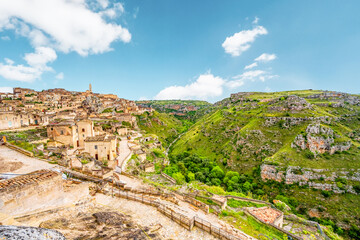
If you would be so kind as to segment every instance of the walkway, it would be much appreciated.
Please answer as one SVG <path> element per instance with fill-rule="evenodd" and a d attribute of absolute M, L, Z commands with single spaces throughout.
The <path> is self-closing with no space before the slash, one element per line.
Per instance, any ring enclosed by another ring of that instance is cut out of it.
<path fill-rule="evenodd" d="M 126 162 L 129 158 L 129 155 L 131 155 L 131 151 L 129 147 L 128 146 L 128 141 L 126 137 L 122 137 L 120 143 L 119 141 L 119 146 L 118 150 L 119 152 L 119 156 L 117 157 L 118 165 L 118 166 L 122 168 L 122 171 L 126 170 L 125 169 Z"/>
<path fill-rule="evenodd" d="M 0 173 L 15 173 L 20 174 L 27 173 L 42 169 L 50 169 L 55 167 L 57 165 L 50 164 L 33 157 L 29 157 L 9 148 L 5 146 L 0 146 Z"/>

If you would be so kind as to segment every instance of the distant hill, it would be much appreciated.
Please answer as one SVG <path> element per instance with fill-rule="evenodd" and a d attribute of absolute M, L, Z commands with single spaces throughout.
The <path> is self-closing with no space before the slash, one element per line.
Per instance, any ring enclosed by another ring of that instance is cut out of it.
<path fill-rule="evenodd" d="M 136 101 L 137 104 L 144 107 L 151 107 L 160 112 L 164 113 L 168 113 L 180 119 L 185 119 L 189 120 L 193 122 L 205 113 L 204 109 L 205 110 L 213 105 L 205 101 L 195 100 L 146 100 L 142 101 Z"/>
<path fill-rule="evenodd" d="M 360 225 L 360 219 L 353 216 L 360 216 L 360 137 L 360 95 L 318 90 L 305 90 L 303 91 L 289 91 L 269 93 L 253 92 L 243 92 L 237 93 L 212 105 L 205 105 L 199 112 L 203 111 L 194 121 L 195 123 L 171 146 L 170 153 L 175 172 L 181 170 L 185 177 L 194 170 L 184 168 L 181 162 L 193 169 L 197 169 L 186 161 L 195 157 L 186 157 L 185 153 L 214 161 L 224 172 L 235 171 L 241 174 L 242 181 L 232 183 L 232 190 L 243 192 L 250 191 L 254 196 L 275 199 L 284 196 L 295 199 L 300 203 L 293 209 L 294 213 L 304 215 L 311 219 L 333 227 L 340 233 L 347 229 L 349 234 Z M 204 168 L 199 172 L 195 172 L 195 178 L 200 175 L 205 183 L 220 185 L 227 189 L 230 183 L 220 179 L 213 182 L 208 169 Z"/>

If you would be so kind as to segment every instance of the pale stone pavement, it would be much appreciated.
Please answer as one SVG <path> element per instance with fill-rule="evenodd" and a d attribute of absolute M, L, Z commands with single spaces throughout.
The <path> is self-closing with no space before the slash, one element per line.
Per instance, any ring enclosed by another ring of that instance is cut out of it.
<path fill-rule="evenodd" d="M 20 174 L 32 172 L 37 170 L 54 168 L 57 165 L 50 164 L 46 162 L 40 160 L 36 158 L 26 156 L 12 149 L 8 148 L 4 146 L 0 146 L 0 164 L 3 165 L 10 163 L 21 162 L 23 165 L 18 169 L 10 172 Z"/>

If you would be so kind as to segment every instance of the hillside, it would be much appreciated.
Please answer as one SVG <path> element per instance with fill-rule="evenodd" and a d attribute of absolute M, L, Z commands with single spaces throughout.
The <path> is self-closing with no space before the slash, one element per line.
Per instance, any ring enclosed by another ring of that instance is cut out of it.
<path fill-rule="evenodd" d="M 145 100 L 141 101 L 136 101 L 137 104 L 144 107 L 151 107 L 158 111 L 158 112 L 167 113 L 176 117 L 181 120 L 187 120 L 193 122 L 206 113 L 207 112 L 203 110 L 210 108 L 209 107 L 213 105 L 205 101 L 195 100 Z"/>
<path fill-rule="evenodd" d="M 137 120 L 139 128 L 144 131 L 148 134 L 153 134 L 157 136 L 162 143 L 163 146 L 166 147 L 182 132 L 186 131 L 187 127 L 179 120 L 173 116 L 165 113 L 162 113 L 155 111 L 151 113 L 146 112 L 143 114 L 137 116 Z"/>
<path fill-rule="evenodd" d="M 184 134 L 178 140 L 171 148 L 172 164 L 181 170 L 180 162 L 185 163 L 183 173 L 188 174 L 192 166 L 187 164 L 187 158 L 181 155 L 185 152 L 213 161 L 226 172 L 232 170 L 240 173 L 244 179 L 248 178 L 252 187 L 245 186 L 245 181 L 236 183 L 231 189 L 242 192 L 251 192 L 259 197 L 273 199 L 280 194 L 289 197 L 295 197 L 300 204 L 293 206 L 294 213 L 305 215 L 309 218 L 320 222 L 327 221 L 339 232 L 351 229 L 356 225 L 360 226 L 360 219 L 354 217 L 360 215 L 360 146 L 360 95 L 323 91 L 306 90 L 269 93 L 237 93 L 217 103 Z M 225 179 L 212 179 L 211 173 L 202 180 L 208 184 L 219 184 L 225 188 L 230 187 Z"/>

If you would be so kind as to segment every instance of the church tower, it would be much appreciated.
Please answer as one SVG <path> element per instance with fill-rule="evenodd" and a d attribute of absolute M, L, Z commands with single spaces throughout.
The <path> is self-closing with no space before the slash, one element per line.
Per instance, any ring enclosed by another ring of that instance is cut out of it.
<path fill-rule="evenodd" d="M 89 87 L 89 92 L 92 92 L 92 86 L 90 82 Z"/>

